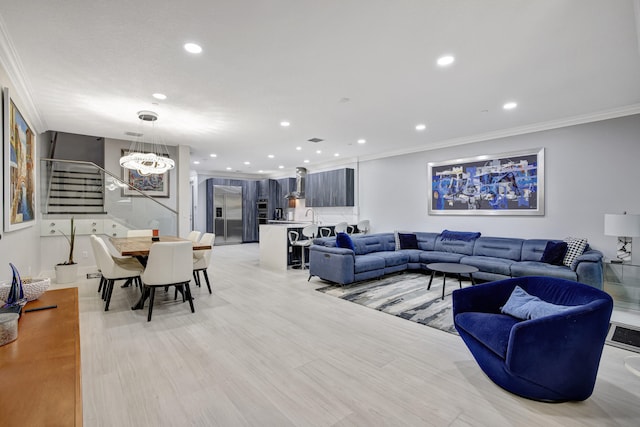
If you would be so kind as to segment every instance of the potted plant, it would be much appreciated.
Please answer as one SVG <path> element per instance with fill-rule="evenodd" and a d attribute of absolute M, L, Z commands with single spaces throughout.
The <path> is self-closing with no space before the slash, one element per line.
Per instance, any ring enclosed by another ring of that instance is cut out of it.
<path fill-rule="evenodd" d="M 71 219 L 71 225 L 70 232 L 68 236 L 60 230 L 61 234 L 65 237 L 69 245 L 69 252 L 68 259 L 64 262 L 60 263 L 55 266 L 56 276 L 56 283 L 69 283 L 73 282 L 77 279 L 78 267 L 77 263 L 73 259 L 75 240 L 75 234 L 76 230 L 73 216 Z"/>

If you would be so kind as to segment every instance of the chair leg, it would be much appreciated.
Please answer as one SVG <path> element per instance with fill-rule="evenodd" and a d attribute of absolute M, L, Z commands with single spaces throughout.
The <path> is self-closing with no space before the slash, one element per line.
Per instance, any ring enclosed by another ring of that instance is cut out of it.
<path fill-rule="evenodd" d="M 205 269 L 204 268 L 203 273 L 208 289 L 209 293 L 212 294 L 212 292 L 208 276 L 207 270 Z"/>
<path fill-rule="evenodd" d="M 155 287 L 151 287 L 150 290 L 150 297 L 148 315 L 148 321 L 150 321 L 152 317 L 152 313 L 154 301 L 155 293 Z"/>
<path fill-rule="evenodd" d="M 189 302 L 190 307 L 191 309 L 192 314 L 193 312 L 194 314 L 195 310 L 191 293 L 190 289 L 189 282 L 185 282 L 184 287 L 185 285 L 185 289 L 186 297 Z"/>
<path fill-rule="evenodd" d="M 194 270 L 193 272 L 194 282 L 196 285 L 196 286 L 200 287 L 201 286 L 199 272 L 198 270 Z"/>
<path fill-rule="evenodd" d="M 301 248 L 301 265 L 300 269 L 303 270 L 305 269 L 305 263 L 306 265 L 305 258 L 305 248 L 303 245 Z"/>
<path fill-rule="evenodd" d="M 101 276 L 100 279 L 100 281 L 98 289 L 98 293 L 100 293 L 103 286 L 105 280 L 103 276 Z"/>
<path fill-rule="evenodd" d="M 108 311 L 111 297 L 114 285 L 115 280 L 111 279 L 110 278 L 107 282 L 106 286 L 107 290 L 105 302 L 105 311 Z"/>

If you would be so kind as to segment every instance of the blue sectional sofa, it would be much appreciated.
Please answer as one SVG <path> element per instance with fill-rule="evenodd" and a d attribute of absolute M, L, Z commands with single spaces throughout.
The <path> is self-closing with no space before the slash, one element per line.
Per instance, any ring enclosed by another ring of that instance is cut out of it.
<path fill-rule="evenodd" d="M 396 241 L 394 233 L 384 233 L 356 236 L 351 236 L 355 250 L 336 247 L 336 237 L 316 238 L 309 251 L 309 269 L 310 277 L 316 276 L 322 279 L 342 285 L 369 279 L 378 278 L 391 273 L 407 270 L 427 270 L 426 264 L 441 262 L 461 263 L 477 267 L 480 271 L 473 274 L 473 278 L 485 281 L 492 281 L 521 276 L 539 276 L 556 277 L 584 283 L 599 289 L 603 288 L 603 277 L 602 252 L 588 248 L 578 257 L 572 268 L 562 265 L 554 265 L 540 262 L 547 243 L 552 239 L 528 239 L 493 237 L 480 237 L 469 241 L 443 239 L 440 233 L 415 232 L 418 249 L 404 249 L 396 250 Z"/>

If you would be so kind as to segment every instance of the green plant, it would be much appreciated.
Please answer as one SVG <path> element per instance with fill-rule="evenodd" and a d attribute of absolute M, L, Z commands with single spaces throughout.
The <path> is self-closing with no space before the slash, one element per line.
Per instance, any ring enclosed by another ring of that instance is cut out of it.
<path fill-rule="evenodd" d="M 74 248 L 75 244 L 75 237 L 76 229 L 74 223 L 74 217 L 71 217 L 71 224 L 70 233 L 68 237 L 63 231 L 59 230 L 62 235 L 63 235 L 69 244 L 69 255 L 68 260 L 57 265 L 69 265 L 76 264 L 73 259 Z"/>

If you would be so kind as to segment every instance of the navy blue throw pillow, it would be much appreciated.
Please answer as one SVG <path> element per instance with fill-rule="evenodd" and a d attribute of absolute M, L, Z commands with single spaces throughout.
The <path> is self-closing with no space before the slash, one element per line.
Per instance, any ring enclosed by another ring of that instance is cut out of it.
<path fill-rule="evenodd" d="M 541 259 L 541 263 L 542 262 L 554 265 L 563 265 L 563 262 L 568 246 L 566 242 L 555 242 L 549 241 L 547 243 Z"/>
<path fill-rule="evenodd" d="M 355 248 L 352 240 L 348 234 L 343 232 L 339 232 L 336 236 L 336 246 L 340 248 L 350 249 L 355 252 Z"/>
<path fill-rule="evenodd" d="M 419 249 L 418 247 L 417 238 L 415 234 L 406 234 L 398 233 L 398 236 L 400 244 L 400 248 L 403 249 Z"/>

